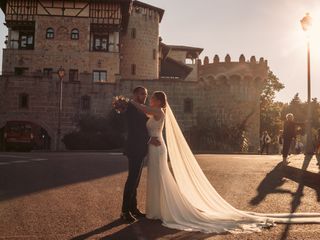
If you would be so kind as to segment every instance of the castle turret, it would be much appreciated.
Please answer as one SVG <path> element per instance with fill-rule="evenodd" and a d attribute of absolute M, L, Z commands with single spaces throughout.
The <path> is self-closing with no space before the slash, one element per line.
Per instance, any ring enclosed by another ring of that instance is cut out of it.
<path fill-rule="evenodd" d="M 134 1 L 129 20 L 127 30 L 121 36 L 121 53 L 120 60 L 121 70 L 120 74 L 123 79 L 157 79 L 159 76 L 159 25 L 165 10 L 137 1 Z"/>

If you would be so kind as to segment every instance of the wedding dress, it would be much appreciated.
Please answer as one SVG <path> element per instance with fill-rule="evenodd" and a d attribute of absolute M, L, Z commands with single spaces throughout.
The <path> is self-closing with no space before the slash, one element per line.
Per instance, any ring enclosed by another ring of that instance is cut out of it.
<path fill-rule="evenodd" d="M 242 211 L 236 209 L 229 204 L 217 193 L 204 174 L 191 151 L 178 125 L 169 105 L 166 110 L 166 114 L 162 116 L 160 120 L 156 120 L 152 117 L 148 119 L 147 126 L 150 136 L 158 138 L 162 144 L 158 146 L 149 145 L 148 162 L 147 185 L 146 216 L 150 219 L 160 219 L 165 227 L 188 231 L 199 231 L 209 233 L 213 232 L 217 233 L 228 232 L 236 233 L 241 232 L 256 232 L 261 230 L 261 228 L 271 226 L 275 223 L 320 223 L 320 213 L 268 214 L 262 214 Z M 165 124 L 165 129 L 167 148 L 162 135 Z M 172 172 L 170 170 L 168 163 L 167 155 L 169 155 Z"/>

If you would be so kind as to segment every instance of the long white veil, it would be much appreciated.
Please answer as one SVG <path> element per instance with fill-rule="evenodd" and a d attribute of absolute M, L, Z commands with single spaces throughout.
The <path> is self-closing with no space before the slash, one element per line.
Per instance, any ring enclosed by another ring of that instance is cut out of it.
<path fill-rule="evenodd" d="M 226 202 L 215 190 L 208 180 L 200 167 L 183 135 L 172 111 L 168 104 L 166 111 L 165 126 L 166 139 L 169 157 L 173 172 L 174 177 L 180 191 L 193 207 L 209 215 L 219 215 L 233 219 L 252 219 L 252 221 L 260 221 L 282 223 L 320 223 L 320 213 L 298 213 L 276 214 L 265 214 L 241 211 L 236 209 Z"/>

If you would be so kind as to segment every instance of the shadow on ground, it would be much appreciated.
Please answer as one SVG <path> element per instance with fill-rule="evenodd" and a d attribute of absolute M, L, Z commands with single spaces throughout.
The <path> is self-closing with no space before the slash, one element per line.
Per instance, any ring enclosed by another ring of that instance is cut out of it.
<path fill-rule="evenodd" d="M 90 239 L 115 240 L 123 239 L 138 240 L 163 239 L 196 240 L 202 240 L 217 235 L 215 234 L 208 234 L 197 232 L 192 232 L 180 231 L 163 227 L 160 220 L 154 220 L 142 219 L 132 224 L 128 225 L 120 230 L 111 234 L 109 233 L 112 229 L 120 226 L 125 224 L 121 219 L 117 219 L 109 224 L 73 238 L 70 240 L 81 240 Z M 99 235 L 99 237 L 96 236 Z"/>
<path fill-rule="evenodd" d="M 71 184 L 88 181 L 116 174 L 122 172 L 127 171 L 127 160 L 125 156 L 114 156 L 101 153 L 99 154 L 70 154 L 62 153 L 60 154 L 46 154 L 30 155 L 24 155 L 26 156 L 30 156 L 30 159 L 36 158 L 44 158 L 44 161 L 37 161 L 24 163 L 4 165 L 0 165 L 0 201 L 6 200 L 53 188 L 59 187 Z M 28 160 L 29 158 L 26 157 L 21 160 Z"/>
<path fill-rule="evenodd" d="M 289 166 L 286 166 L 280 163 L 270 172 L 266 176 L 259 185 L 257 189 L 258 194 L 249 202 L 253 205 L 257 205 L 265 199 L 268 194 L 292 194 L 291 208 L 290 213 L 295 213 L 301 203 L 301 200 L 303 196 L 304 186 L 314 189 L 317 195 L 317 201 L 320 202 L 320 174 L 315 173 L 307 171 L 310 162 L 313 156 L 311 155 L 305 155 L 305 157 L 301 169 Z M 285 189 L 281 189 L 281 187 L 288 179 L 294 181 L 298 184 L 297 190 L 294 192 Z M 284 231 L 281 236 L 280 240 L 287 240 L 291 224 L 286 224 Z"/>
<path fill-rule="evenodd" d="M 257 205 L 265 199 L 267 195 L 272 194 L 290 194 L 296 202 L 300 199 L 297 195 L 301 190 L 302 186 L 306 186 L 311 188 L 315 190 L 317 194 L 317 199 L 320 203 L 320 174 L 315 173 L 307 171 L 306 170 L 312 158 L 310 155 L 306 155 L 301 169 L 289 166 L 284 166 L 281 162 L 272 169 L 265 177 L 261 182 L 257 188 L 258 195 L 251 199 L 250 204 Z M 292 180 L 299 184 L 299 186 L 296 192 L 281 188 L 281 187 L 287 180 Z M 294 207 L 298 203 L 293 203 Z"/>

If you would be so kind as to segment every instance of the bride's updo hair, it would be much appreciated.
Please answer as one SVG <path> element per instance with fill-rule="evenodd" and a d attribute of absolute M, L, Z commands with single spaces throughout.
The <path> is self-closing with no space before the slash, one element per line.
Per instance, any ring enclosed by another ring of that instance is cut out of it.
<path fill-rule="evenodd" d="M 166 94 L 162 91 L 155 91 L 153 94 L 153 95 L 156 99 L 160 101 L 161 105 L 160 104 L 161 108 L 166 108 L 167 104 L 167 98 Z"/>

